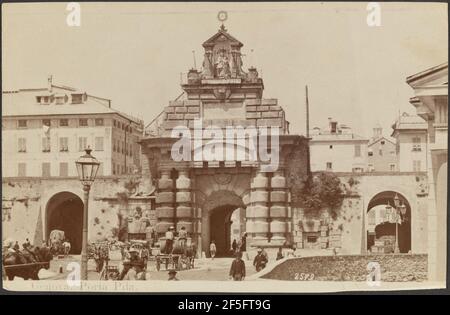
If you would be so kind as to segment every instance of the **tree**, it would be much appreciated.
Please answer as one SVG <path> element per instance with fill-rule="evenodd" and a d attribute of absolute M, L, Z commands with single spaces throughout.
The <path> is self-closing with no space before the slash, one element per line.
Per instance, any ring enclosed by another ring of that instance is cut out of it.
<path fill-rule="evenodd" d="M 339 209 L 342 203 L 344 197 L 340 180 L 335 174 L 327 172 L 323 172 L 316 175 L 312 178 L 308 178 L 304 184 L 300 196 L 301 206 L 308 212 L 314 211 L 315 212 L 319 211 L 324 208 L 326 208 L 333 219 L 337 218 Z"/>

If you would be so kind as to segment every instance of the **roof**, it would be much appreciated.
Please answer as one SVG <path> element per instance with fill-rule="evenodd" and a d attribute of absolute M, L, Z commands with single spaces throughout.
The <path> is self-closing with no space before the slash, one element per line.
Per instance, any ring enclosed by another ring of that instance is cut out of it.
<path fill-rule="evenodd" d="M 394 145 L 397 145 L 393 141 L 383 136 L 373 139 L 370 140 L 368 145 L 369 147 L 377 143 L 382 140 L 388 141 L 389 142 Z"/>
<path fill-rule="evenodd" d="M 144 123 L 140 120 L 110 107 L 111 100 L 87 94 L 74 88 L 56 85 L 52 85 L 52 89 L 50 92 L 47 88 L 29 89 L 21 89 L 14 91 L 2 91 L 2 117 L 29 116 L 67 115 L 93 114 L 118 114 L 138 124 Z M 36 96 L 63 96 L 72 94 L 86 94 L 86 100 L 80 104 L 73 104 L 69 102 L 59 105 L 54 103 L 46 105 L 36 103 Z"/>
<path fill-rule="evenodd" d="M 203 43 L 204 48 L 206 46 L 214 45 L 220 37 L 224 37 L 234 44 L 239 45 L 237 46 L 242 47 L 243 45 L 241 42 L 228 33 L 226 29 L 223 26 L 218 32 Z"/>
<path fill-rule="evenodd" d="M 413 75 L 411 75 L 406 78 L 406 82 L 410 85 L 414 86 L 416 81 L 418 81 L 427 77 L 431 77 L 440 72 L 446 70 L 448 71 L 448 62 L 446 62 L 439 65 L 432 67 L 420 72 Z M 442 82 L 442 84 L 448 84 L 448 77 L 445 82 Z"/>
<path fill-rule="evenodd" d="M 395 131 L 404 130 L 422 130 L 427 131 L 428 127 L 427 123 L 420 117 L 416 115 L 411 114 L 404 112 L 394 123 L 392 126 L 393 131 L 391 136 L 392 136 L 397 132 Z"/>

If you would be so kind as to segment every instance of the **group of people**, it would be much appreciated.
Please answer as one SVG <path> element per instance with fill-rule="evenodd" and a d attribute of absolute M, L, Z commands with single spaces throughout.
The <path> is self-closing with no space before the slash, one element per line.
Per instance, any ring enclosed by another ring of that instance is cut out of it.
<path fill-rule="evenodd" d="M 229 278 L 235 281 L 241 281 L 245 279 L 246 274 L 246 270 L 245 263 L 242 258 L 242 252 L 238 251 L 235 256 L 235 258 L 232 263 L 229 274 Z M 253 265 L 257 272 L 258 272 L 265 268 L 269 260 L 267 252 L 261 247 L 257 248 L 257 253 L 253 261 Z"/>
<path fill-rule="evenodd" d="M 165 244 L 164 253 L 167 254 L 171 254 L 173 250 L 173 247 L 176 234 L 180 243 L 180 246 L 185 247 L 187 242 L 188 234 L 186 229 L 183 225 L 178 232 L 179 233 L 176 233 L 175 229 L 172 225 L 165 234 Z"/>
<path fill-rule="evenodd" d="M 12 242 L 14 241 L 8 240 L 6 240 L 3 245 L 3 249 L 5 253 L 12 253 L 12 254 L 20 252 L 21 249 L 18 241 Z M 25 241 L 22 245 L 22 249 L 26 250 L 26 249 L 31 247 L 32 246 L 31 243 L 27 237 Z"/>

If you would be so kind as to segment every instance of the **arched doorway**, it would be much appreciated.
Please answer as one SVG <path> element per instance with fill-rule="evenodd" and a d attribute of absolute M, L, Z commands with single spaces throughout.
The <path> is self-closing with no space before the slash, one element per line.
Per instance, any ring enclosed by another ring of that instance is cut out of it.
<path fill-rule="evenodd" d="M 411 206 L 407 199 L 401 194 L 395 191 L 385 191 L 377 194 L 370 200 L 367 210 L 366 230 L 367 236 L 367 250 L 373 250 L 377 240 L 378 241 L 388 238 L 391 238 L 395 243 L 396 227 L 395 221 L 389 220 L 389 214 L 387 213 L 386 206 L 389 205 L 393 208 L 392 211 L 394 211 L 394 199 L 396 195 L 399 197 L 400 203 L 406 207 L 406 213 L 402 215 L 398 225 L 398 244 L 400 253 L 408 253 L 411 249 Z"/>
<path fill-rule="evenodd" d="M 241 220 L 243 216 L 239 216 L 240 212 L 242 212 L 240 208 L 237 209 L 233 206 L 228 205 L 224 205 L 219 207 L 212 210 L 210 216 L 210 239 L 215 242 L 217 250 L 216 257 L 229 257 L 233 255 L 232 250 L 231 252 L 232 239 L 234 239 L 238 242 L 242 233 L 242 225 L 238 223 L 238 232 L 232 230 L 236 230 L 236 222 L 233 222 L 232 217 L 236 220 L 236 219 Z M 233 225 L 235 228 L 231 229 Z"/>
<path fill-rule="evenodd" d="M 71 254 L 80 254 L 82 245 L 82 237 L 83 211 L 84 205 L 81 199 L 76 194 L 69 192 L 60 192 L 51 197 L 46 206 L 46 239 L 48 239 L 51 231 L 56 229 L 64 231 L 66 239 L 68 239 L 71 244 Z"/>
<path fill-rule="evenodd" d="M 245 207 L 241 198 L 232 191 L 222 190 L 212 192 L 206 199 L 202 207 L 202 244 L 203 252 L 204 250 L 209 257 L 209 248 L 210 242 L 214 240 L 217 250 L 216 256 L 221 257 L 232 256 L 231 248 L 232 238 L 237 236 L 232 229 L 233 219 L 237 221 L 236 216 L 232 214 L 236 211 L 240 211 L 239 220 L 239 232 L 241 236 L 245 229 L 245 224 L 244 219 L 245 215 Z"/>

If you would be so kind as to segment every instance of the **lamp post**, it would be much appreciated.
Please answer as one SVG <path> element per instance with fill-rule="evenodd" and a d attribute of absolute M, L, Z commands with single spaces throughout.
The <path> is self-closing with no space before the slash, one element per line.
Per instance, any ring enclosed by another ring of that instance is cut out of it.
<path fill-rule="evenodd" d="M 95 179 L 100 163 L 97 159 L 90 154 L 92 150 L 88 147 L 86 150 L 86 154 L 82 156 L 75 162 L 79 178 L 83 186 L 84 196 L 83 226 L 82 241 L 81 264 L 81 280 L 88 280 L 88 258 L 87 254 L 88 238 L 88 204 L 90 188 Z"/>
<path fill-rule="evenodd" d="M 397 193 L 396 193 L 394 197 L 395 217 L 396 232 L 395 239 L 395 244 L 394 253 L 398 253 L 400 252 L 399 248 L 398 239 L 398 222 L 401 215 L 405 215 L 406 213 L 406 206 L 400 200 Z"/>

